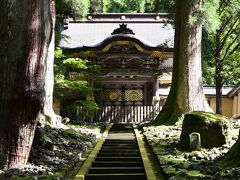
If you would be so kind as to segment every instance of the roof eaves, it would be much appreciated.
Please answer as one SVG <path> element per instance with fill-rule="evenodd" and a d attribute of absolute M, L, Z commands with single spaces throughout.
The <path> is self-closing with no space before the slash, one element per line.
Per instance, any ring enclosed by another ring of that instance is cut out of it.
<path fill-rule="evenodd" d="M 172 14 L 164 13 L 95 13 L 93 14 L 89 14 L 84 17 L 80 19 L 75 20 L 71 18 L 69 18 L 69 22 L 74 23 L 99 23 L 110 22 L 131 23 L 138 22 L 145 23 L 152 22 L 156 23 L 171 22 L 169 21 L 173 15 Z"/>
<path fill-rule="evenodd" d="M 232 97 L 240 90 L 240 86 L 237 87 L 232 89 L 227 95 L 227 96 Z"/>
<path fill-rule="evenodd" d="M 72 51 L 74 52 L 81 51 L 92 50 L 96 51 L 102 49 L 112 42 L 124 40 L 134 42 L 142 46 L 143 46 L 144 49 L 149 50 L 160 50 L 166 52 L 168 51 L 173 52 L 173 48 L 166 47 L 162 46 L 155 46 L 148 42 L 144 40 L 133 35 L 125 34 L 119 34 L 115 35 L 112 35 L 106 38 L 102 41 L 101 42 L 91 46 L 83 46 L 72 48 L 62 48 L 68 51 Z"/>

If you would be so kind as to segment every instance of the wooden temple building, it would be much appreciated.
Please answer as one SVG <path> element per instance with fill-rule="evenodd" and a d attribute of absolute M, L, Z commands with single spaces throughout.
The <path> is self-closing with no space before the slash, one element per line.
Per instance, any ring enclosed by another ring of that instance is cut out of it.
<path fill-rule="evenodd" d="M 167 14 L 92 14 L 80 20 L 76 20 L 69 18 L 65 19 L 62 28 L 61 33 L 64 38 L 62 38 L 59 45 L 67 56 L 74 57 L 85 58 L 101 67 L 101 72 L 93 83 L 101 90 L 94 93 L 94 97 L 97 103 L 101 106 L 102 110 L 96 118 L 109 121 L 136 122 L 153 119 L 157 112 L 160 99 L 155 96 L 160 84 L 171 83 L 171 75 L 173 59 L 173 45 L 174 29 L 168 22 L 169 18 Z M 70 72 L 72 77 L 75 72 Z"/>
<path fill-rule="evenodd" d="M 101 66 L 101 72 L 97 74 L 94 83 L 98 87 L 99 91 L 95 91 L 93 95 L 96 102 L 100 105 L 101 109 L 93 113 L 90 119 L 77 114 L 74 118 L 85 121 L 138 122 L 153 120 L 156 115 L 164 104 L 168 95 L 170 89 L 173 61 L 174 33 L 174 28 L 169 22 L 169 14 L 135 14 L 109 13 L 107 14 L 90 14 L 79 20 L 68 18 L 64 19 L 61 29 L 62 38 L 59 45 L 67 56 L 87 59 L 93 63 Z M 236 117 L 240 116 L 240 112 L 239 87 L 223 87 L 223 115 L 230 117 Z M 215 110 L 215 87 L 203 87 L 204 92 L 213 110 Z M 60 115 L 59 108 L 65 104 L 56 100 L 55 108 L 55 112 Z M 69 72 L 70 78 L 77 78 L 79 74 L 73 72 Z M 75 96 L 75 100 L 80 97 Z"/>

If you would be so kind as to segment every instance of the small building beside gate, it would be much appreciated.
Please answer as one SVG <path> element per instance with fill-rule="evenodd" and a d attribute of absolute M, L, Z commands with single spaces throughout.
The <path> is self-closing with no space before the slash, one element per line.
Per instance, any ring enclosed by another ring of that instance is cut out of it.
<path fill-rule="evenodd" d="M 223 86 L 222 91 L 222 113 L 223 115 L 228 117 L 229 118 L 240 118 L 240 86 L 236 87 L 231 86 L 225 87 L 227 86 Z M 210 106 L 215 113 L 216 109 L 216 90 L 214 86 L 204 86 L 203 89 L 203 91 L 205 95 Z M 162 86 L 158 89 L 157 94 L 158 98 L 159 96 L 161 107 L 165 102 L 166 100 L 170 90 L 170 86 Z"/>

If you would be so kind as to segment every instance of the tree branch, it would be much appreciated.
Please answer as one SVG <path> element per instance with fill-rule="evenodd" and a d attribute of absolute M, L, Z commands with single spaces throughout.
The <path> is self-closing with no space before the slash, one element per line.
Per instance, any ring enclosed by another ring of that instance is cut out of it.
<path fill-rule="evenodd" d="M 211 43 L 209 43 L 212 50 L 212 51 L 216 51 L 215 50 L 209 38 L 209 34 L 207 32 L 205 28 L 203 28 L 203 34 L 207 36 L 207 40 Z"/>
<path fill-rule="evenodd" d="M 239 49 L 240 49 L 240 43 L 238 43 L 229 54 L 230 55 L 231 55 L 236 51 Z"/>
<path fill-rule="evenodd" d="M 231 43 L 230 43 L 226 49 L 225 53 L 222 59 L 220 60 L 223 61 L 225 59 L 230 49 L 235 42 L 238 38 L 238 37 L 237 35 Z"/>
<path fill-rule="evenodd" d="M 228 6 L 229 6 L 231 5 L 227 2 L 226 1 L 226 0 L 221 0 L 223 1 L 220 1 L 219 9 L 218 10 L 220 16 L 223 11 L 224 13 L 224 9 Z"/>
<path fill-rule="evenodd" d="M 219 13 L 220 14 L 221 14 L 226 6 L 226 4 L 224 0 L 220 1 L 220 4 L 218 9 Z"/>
<path fill-rule="evenodd" d="M 229 22 L 233 17 L 232 14 L 227 20 L 224 24 L 223 22 L 219 29 L 220 33 L 223 32 L 223 31 Z"/>
<path fill-rule="evenodd" d="M 237 18 L 229 29 L 228 31 L 221 42 L 221 48 L 219 49 L 222 49 L 225 44 L 227 39 L 231 33 L 235 25 L 239 20 L 238 18 Z"/>

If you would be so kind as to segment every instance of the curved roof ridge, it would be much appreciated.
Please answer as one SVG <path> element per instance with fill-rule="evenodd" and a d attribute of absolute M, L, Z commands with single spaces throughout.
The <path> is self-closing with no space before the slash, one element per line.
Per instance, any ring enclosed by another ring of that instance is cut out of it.
<path fill-rule="evenodd" d="M 106 38 L 102 41 L 101 41 L 98 43 L 86 46 L 84 46 L 82 47 L 91 48 L 103 46 L 115 41 L 122 40 L 128 40 L 132 41 L 131 40 L 135 42 L 139 42 L 145 46 L 153 48 L 156 47 L 158 46 L 156 46 L 142 38 L 135 35 L 129 34 L 113 34 L 115 35 L 111 35 Z"/>

